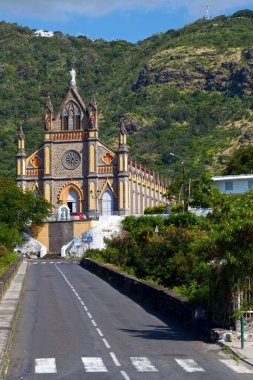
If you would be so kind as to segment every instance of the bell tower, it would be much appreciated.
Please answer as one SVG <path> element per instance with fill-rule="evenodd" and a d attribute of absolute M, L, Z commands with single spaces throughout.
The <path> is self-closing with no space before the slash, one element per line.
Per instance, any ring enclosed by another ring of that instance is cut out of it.
<path fill-rule="evenodd" d="M 87 141 L 88 149 L 88 173 L 87 177 L 88 183 L 88 208 L 90 216 L 97 216 L 98 210 L 98 194 L 99 190 L 98 185 L 98 145 L 99 141 L 98 136 L 98 114 L 97 103 L 94 95 L 88 107 L 89 118 L 88 129 L 88 137 Z"/>
<path fill-rule="evenodd" d="M 16 156 L 16 167 L 17 181 L 17 185 L 22 187 L 25 188 L 26 182 L 26 156 L 27 158 L 25 151 L 25 137 L 22 126 L 20 126 L 18 134 L 18 148 Z"/>
<path fill-rule="evenodd" d="M 127 133 L 125 127 L 124 122 L 122 119 L 121 122 L 119 136 L 119 145 L 117 153 L 118 163 L 118 209 L 120 215 L 129 215 L 129 182 L 128 159 L 128 155 L 129 151 L 126 142 Z"/>

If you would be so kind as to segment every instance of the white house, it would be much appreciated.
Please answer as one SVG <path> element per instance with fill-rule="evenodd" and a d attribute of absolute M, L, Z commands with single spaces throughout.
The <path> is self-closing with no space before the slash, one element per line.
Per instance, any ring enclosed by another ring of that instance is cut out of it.
<path fill-rule="evenodd" d="M 39 30 L 35 31 L 33 35 L 37 37 L 47 37 L 49 38 L 54 36 L 54 33 L 50 31 L 51 32 L 47 32 L 43 30 Z"/>
<path fill-rule="evenodd" d="M 212 177 L 213 183 L 213 185 L 217 188 L 223 193 L 230 194 L 234 194 L 243 193 L 247 191 L 252 188 L 253 188 L 253 174 L 241 174 L 239 175 L 232 175 L 218 176 Z"/>

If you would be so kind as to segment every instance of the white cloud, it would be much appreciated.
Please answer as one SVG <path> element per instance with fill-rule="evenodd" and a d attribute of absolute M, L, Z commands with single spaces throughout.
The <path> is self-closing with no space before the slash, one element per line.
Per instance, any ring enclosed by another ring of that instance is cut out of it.
<path fill-rule="evenodd" d="M 121 10 L 123 11 L 140 9 L 148 11 L 160 8 L 170 13 L 172 13 L 183 6 L 189 14 L 196 17 L 202 17 L 207 3 L 210 7 L 210 15 L 216 15 L 224 13 L 230 9 L 236 8 L 241 9 L 248 7 L 252 8 L 252 0 L 7 0 L 0 0 L 0 7 L 2 15 L 22 15 L 22 17 L 32 17 L 50 20 L 71 18 L 76 14 L 82 14 L 97 17 L 108 14 L 114 11 Z"/>

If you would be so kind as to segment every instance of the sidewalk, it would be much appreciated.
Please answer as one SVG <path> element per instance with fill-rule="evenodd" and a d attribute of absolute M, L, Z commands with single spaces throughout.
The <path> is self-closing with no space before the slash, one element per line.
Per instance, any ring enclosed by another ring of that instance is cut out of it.
<path fill-rule="evenodd" d="M 253 366 L 253 342 L 247 342 L 245 341 L 244 345 L 244 349 L 241 349 L 241 342 L 220 342 L 220 344 L 222 347 L 226 346 L 230 348 L 241 360 L 252 366 Z"/>
<path fill-rule="evenodd" d="M 13 327 L 19 302 L 22 289 L 28 265 L 28 261 L 23 261 L 20 266 L 17 273 L 5 295 L 0 303 L 0 378 L 1 378 L 5 362 L 6 357 L 11 339 L 13 330 Z"/>

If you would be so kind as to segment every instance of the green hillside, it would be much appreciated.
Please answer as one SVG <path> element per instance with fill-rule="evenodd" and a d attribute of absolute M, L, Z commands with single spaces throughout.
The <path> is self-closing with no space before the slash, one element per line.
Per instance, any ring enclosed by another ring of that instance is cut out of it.
<path fill-rule="evenodd" d="M 131 151 L 132 159 L 164 174 L 173 177 L 180 175 L 180 160 L 172 159 L 168 152 L 173 152 L 185 158 L 191 176 L 195 176 L 205 168 L 209 168 L 214 172 L 220 172 L 229 156 L 237 147 L 250 145 L 253 139 L 253 11 L 235 13 L 232 17 L 221 16 L 211 20 L 199 20 L 179 30 L 170 30 L 166 33 L 155 35 L 136 44 L 120 41 L 107 42 L 103 40 L 90 40 L 83 36 L 73 37 L 57 32 L 53 38 L 34 37 L 32 30 L 13 24 L 0 22 L 0 176 L 15 176 L 16 133 L 18 125 L 22 124 L 26 135 L 26 150 L 28 154 L 41 143 L 43 126 L 43 106 L 49 92 L 55 109 L 60 105 L 69 84 L 69 71 L 73 63 L 77 73 L 77 81 L 80 92 L 85 102 L 89 101 L 93 93 L 96 93 L 100 114 L 100 137 L 110 144 L 116 143 L 119 118 L 124 117 L 129 134 L 128 141 Z"/>

